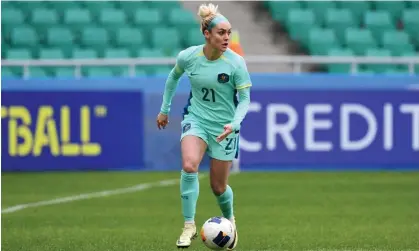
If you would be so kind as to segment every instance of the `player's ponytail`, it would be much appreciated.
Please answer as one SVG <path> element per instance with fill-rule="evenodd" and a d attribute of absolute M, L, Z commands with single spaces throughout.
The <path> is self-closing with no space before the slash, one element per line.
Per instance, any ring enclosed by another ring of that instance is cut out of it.
<path fill-rule="evenodd" d="M 199 17 L 200 15 L 201 21 L 201 30 L 203 34 L 205 30 L 210 30 L 209 27 L 212 20 L 218 15 L 220 15 L 220 13 L 218 11 L 218 4 L 216 7 L 215 5 L 210 3 L 210 4 L 207 5 L 205 4 L 200 5 L 198 12 Z"/>

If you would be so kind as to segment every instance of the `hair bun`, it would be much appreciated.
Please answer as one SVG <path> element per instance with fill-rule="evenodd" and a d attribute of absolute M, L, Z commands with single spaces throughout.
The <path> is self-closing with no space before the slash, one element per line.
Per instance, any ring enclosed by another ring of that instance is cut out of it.
<path fill-rule="evenodd" d="M 217 13 L 218 6 L 215 6 L 215 5 L 211 3 L 207 5 L 204 4 L 200 5 L 198 12 L 198 14 L 202 19 L 203 20 L 207 20 L 208 18 L 213 16 L 217 14 L 218 12 Z"/>

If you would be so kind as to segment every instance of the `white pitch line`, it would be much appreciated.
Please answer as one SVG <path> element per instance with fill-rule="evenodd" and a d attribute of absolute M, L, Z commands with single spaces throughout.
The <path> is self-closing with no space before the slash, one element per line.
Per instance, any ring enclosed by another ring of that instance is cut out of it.
<path fill-rule="evenodd" d="M 178 183 L 179 179 L 171 179 L 169 180 L 164 180 L 157 182 L 140 184 L 133 186 L 125 188 L 121 188 L 112 190 L 108 190 L 90 193 L 81 194 L 73 196 L 64 197 L 51 200 L 48 200 L 25 204 L 21 204 L 6 208 L 1 211 L 2 214 L 12 213 L 28 208 L 35 207 L 39 207 L 48 205 L 61 204 L 76 201 L 109 196 L 134 192 L 141 191 L 156 187 L 164 187 L 172 185 Z M 199 175 L 199 179 L 200 179 L 207 175 Z"/>

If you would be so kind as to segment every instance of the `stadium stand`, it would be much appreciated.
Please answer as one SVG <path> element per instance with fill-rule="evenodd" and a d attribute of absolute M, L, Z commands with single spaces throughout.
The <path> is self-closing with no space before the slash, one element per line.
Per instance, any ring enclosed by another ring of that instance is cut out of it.
<path fill-rule="evenodd" d="M 204 40 L 198 29 L 199 25 L 193 13 L 183 8 L 179 2 L 173 1 L 168 2 L 134 1 L 32 1 L 2 2 L 2 59 L 68 59 L 146 57 L 169 57 L 174 56 L 183 48 L 202 43 Z M 129 67 L 82 67 L 82 76 L 127 76 Z M 36 77 L 61 77 L 71 76 L 74 72 L 73 68 L 53 67 L 30 67 L 30 75 Z M 136 75 L 150 75 L 169 72 L 171 68 L 166 66 L 144 66 L 136 68 Z M 22 76 L 22 69 L 18 67 L 2 67 L 2 76 Z"/>
<path fill-rule="evenodd" d="M 266 1 L 262 4 L 269 12 L 271 16 L 289 35 L 292 40 L 305 52 L 310 55 L 351 56 L 419 56 L 419 3 L 414 1 Z M 357 71 L 375 73 L 402 73 L 408 70 L 406 66 L 398 65 L 361 65 Z M 350 71 L 350 65 L 343 65 L 332 64 L 326 66 L 326 71 L 334 73 L 346 73 Z M 414 71 L 419 73 L 419 69 L 417 65 Z"/>
<path fill-rule="evenodd" d="M 182 49 L 192 45 L 200 44 L 204 41 L 194 12 L 175 1 L 6 1 L 2 1 L 2 59 L 64 59 L 162 57 L 173 57 Z M 266 1 L 261 3 L 272 19 L 279 24 L 303 53 L 311 55 L 336 56 L 418 56 L 419 46 L 419 3 L 413 1 Z M 83 66 L 81 71 L 83 76 L 129 76 L 129 67 L 115 66 L 99 67 L 91 66 Z M 30 75 L 34 77 L 65 77 L 74 75 L 73 67 L 29 67 Z M 409 71 L 406 65 L 360 65 L 357 71 L 376 73 L 401 73 Z M 136 66 L 136 75 L 168 74 L 170 66 Z M 321 69 L 333 73 L 345 73 L 351 71 L 351 66 L 343 64 L 330 64 Z M 2 67 L 2 76 L 23 76 L 22 67 Z M 414 70 L 419 73 L 419 65 Z"/>

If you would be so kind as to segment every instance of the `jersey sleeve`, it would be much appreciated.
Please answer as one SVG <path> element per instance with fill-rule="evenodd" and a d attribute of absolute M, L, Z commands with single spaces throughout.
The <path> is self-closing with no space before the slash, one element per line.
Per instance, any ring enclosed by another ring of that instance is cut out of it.
<path fill-rule="evenodd" d="M 184 51 L 181 51 L 178 55 L 176 60 L 176 64 L 169 74 L 165 84 L 165 88 L 163 96 L 163 101 L 161 106 L 160 113 L 164 114 L 168 114 L 170 111 L 171 103 L 178 85 L 179 81 L 179 80 L 184 72 L 185 64 L 186 60 L 185 59 Z"/>
<path fill-rule="evenodd" d="M 252 85 L 249 73 L 248 72 L 246 64 L 243 58 L 240 58 L 239 63 L 237 68 L 235 69 L 233 78 L 234 80 L 234 85 L 237 90 L 238 90 L 252 86 Z"/>

